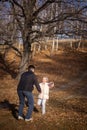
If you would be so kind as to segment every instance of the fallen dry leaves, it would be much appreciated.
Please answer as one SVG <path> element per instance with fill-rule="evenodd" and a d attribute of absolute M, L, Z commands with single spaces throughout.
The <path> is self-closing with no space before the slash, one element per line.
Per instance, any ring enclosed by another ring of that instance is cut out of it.
<path fill-rule="evenodd" d="M 6 73 L 2 70 L 0 70 L 2 73 L 3 78 L 0 81 L 0 107 L 6 104 L 7 102 L 7 108 L 5 107 L 0 108 L 0 130 L 22 130 L 26 129 L 39 130 L 87 130 L 87 59 L 87 53 L 76 52 L 60 52 L 56 54 L 51 57 L 50 56 L 48 52 L 43 51 L 40 55 L 38 53 L 31 62 L 31 63 L 35 64 L 36 68 L 36 74 L 38 78 L 39 82 L 41 82 L 41 80 L 44 75 L 48 76 L 49 80 L 50 81 L 54 81 L 55 85 L 55 87 L 50 90 L 50 98 L 46 106 L 46 115 L 41 116 L 41 110 L 42 109 L 38 108 L 39 112 L 33 112 L 33 115 L 34 121 L 30 123 L 25 123 L 24 121 L 20 121 L 20 123 L 14 116 L 15 112 L 14 114 L 13 112 L 18 109 L 18 105 L 19 103 L 17 93 L 16 91 L 18 82 L 16 79 L 12 79 L 10 75 Z M 36 108 L 37 97 L 38 93 L 37 94 L 36 88 L 33 93 L 34 93 L 35 104 Z M 24 112 L 26 112 L 26 108 L 25 106 Z M 4 72 L 4 77 L 3 75 Z"/>

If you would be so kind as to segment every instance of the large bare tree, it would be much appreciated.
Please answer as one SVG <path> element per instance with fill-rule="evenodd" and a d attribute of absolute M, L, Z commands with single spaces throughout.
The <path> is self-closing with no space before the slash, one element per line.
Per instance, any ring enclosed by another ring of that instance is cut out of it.
<path fill-rule="evenodd" d="M 31 52 L 31 44 L 40 39 L 38 38 L 40 38 L 44 36 L 52 36 L 55 34 L 68 34 L 68 35 L 72 33 L 72 35 L 80 35 L 84 37 L 86 37 L 86 35 L 87 29 L 84 27 L 87 27 L 87 2 L 84 0 L 78 1 L 80 0 L 0 0 L 0 6 L 1 8 L 3 4 L 3 8 L 4 9 L 0 8 L 1 12 L 1 16 L 0 23 L 3 24 L 1 20 L 3 20 L 4 24 L 1 28 L 0 31 L 1 34 L 0 35 L 5 42 L 6 43 L 18 51 L 13 45 L 15 39 L 21 38 L 21 39 L 23 43 L 23 52 L 24 53 L 20 52 L 22 58 L 21 59 L 20 67 L 19 71 L 20 75 L 26 68 L 29 63 L 29 56 Z M 7 10 L 5 12 L 5 5 Z M 7 22 L 5 19 L 3 18 L 7 18 Z M 78 23 L 78 27 L 77 25 Z"/>

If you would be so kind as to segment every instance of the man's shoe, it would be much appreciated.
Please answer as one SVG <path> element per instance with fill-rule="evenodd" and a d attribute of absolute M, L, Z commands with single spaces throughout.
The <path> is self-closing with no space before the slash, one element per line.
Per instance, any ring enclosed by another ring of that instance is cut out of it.
<path fill-rule="evenodd" d="M 18 116 L 18 120 L 24 120 L 24 118 L 20 116 Z"/>
<path fill-rule="evenodd" d="M 25 119 L 26 122 L 31 121 L 33 121 L 33 119 L 31 118 L 27 119 Z"/>

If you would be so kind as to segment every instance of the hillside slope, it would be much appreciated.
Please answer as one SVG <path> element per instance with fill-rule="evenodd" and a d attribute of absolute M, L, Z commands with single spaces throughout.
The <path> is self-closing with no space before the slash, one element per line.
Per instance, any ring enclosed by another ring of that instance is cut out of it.
<path fill-rule="evenodd" d="M 5 69 L 2 69 L 3 65 L 3 62 L 0 56 L 0 108 L 0 130 L 25 130 L 23 129 L 30 130 L 28 129 L 37 130 L 87 130 L 87 53 L 75 52 L 76 53 L 70 52 L 59 52 L 50 57 L 50 53 L 44 51 L 35 55 L 34 59 L 31 60 L 31 65 L 32 63 L 36 66 L 36 70 L 35 72 L 38 78 L 39 82 L 41 82 L 42 77 L 46 75 L 49 79 L 49 81 L 54 81 L 55 85 L 55 87 L 54 88 L 50 90 L 50 98 L 48 102 L 47 101 L 47 105 L 46 109 L 47 111 L 46 115 L 42 116 L 41 113 L 41 109 L 37 108 L 37 105 L 36 105 L 38 93 L 37 93 L 36 89 L 34 90 L 35 108 L 33 114 L 33 122 L 26 123 L 26 122 L 17 120 L 17 113 L 19 101 L 18 100 L 17 92 L 16 92 L 18 81 L 11 76 L 9 72 L 8 74 Z M 25 105 L 24 114 L 26 111 L 26 107 Z"/>

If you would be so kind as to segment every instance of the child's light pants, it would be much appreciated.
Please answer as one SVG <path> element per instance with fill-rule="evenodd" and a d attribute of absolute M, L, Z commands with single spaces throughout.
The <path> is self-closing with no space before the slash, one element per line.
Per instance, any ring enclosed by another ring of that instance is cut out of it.
<path fill-rule="evenodd" d="M 46 110 L 46 99 L 38 99 L 37 105 L 38 103 L 39 107 L 41 104 L 42 110 L 42 114 L 45 114 Z"/>

